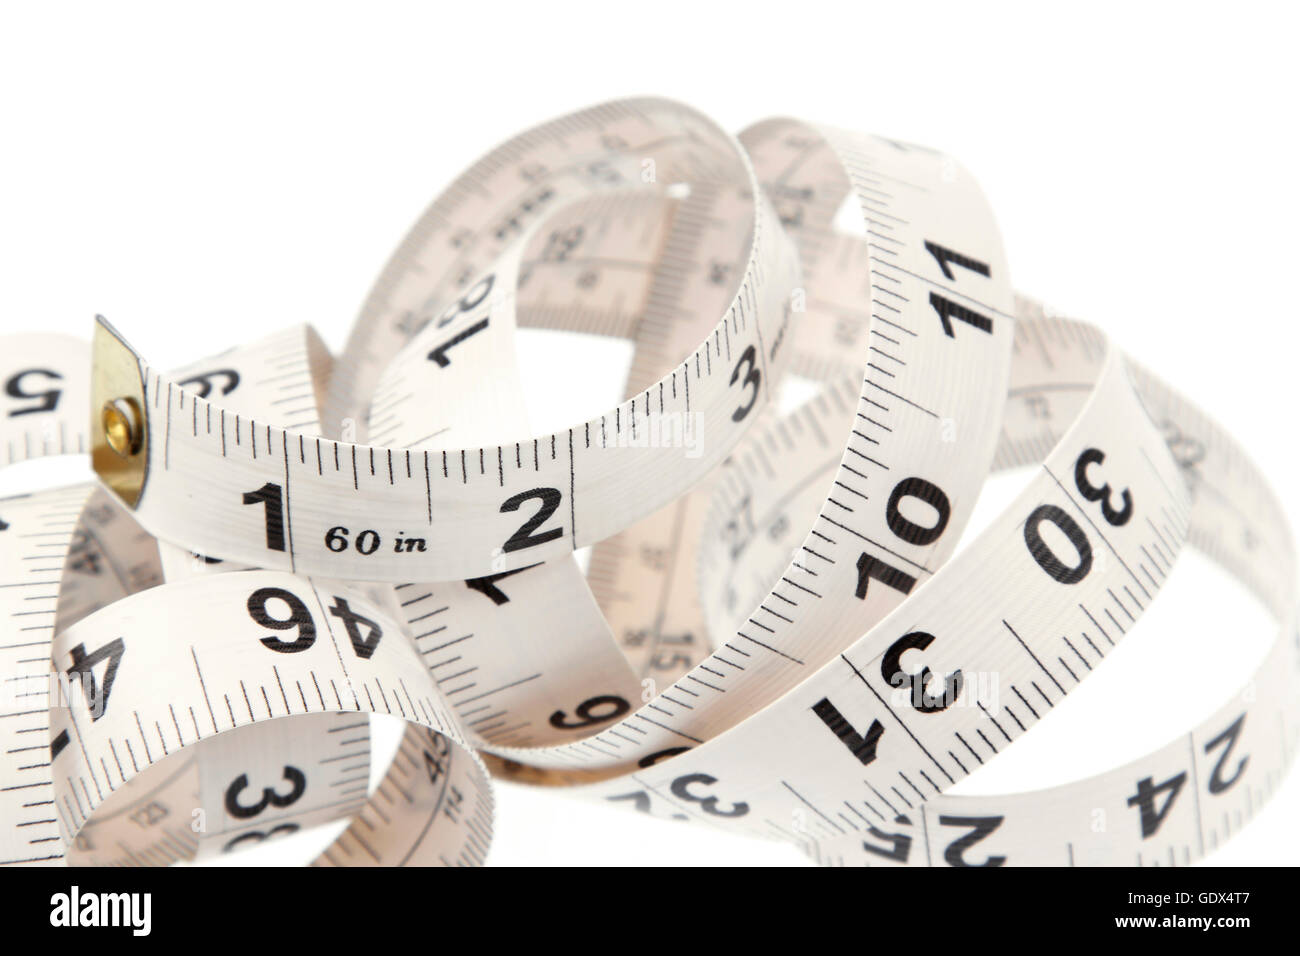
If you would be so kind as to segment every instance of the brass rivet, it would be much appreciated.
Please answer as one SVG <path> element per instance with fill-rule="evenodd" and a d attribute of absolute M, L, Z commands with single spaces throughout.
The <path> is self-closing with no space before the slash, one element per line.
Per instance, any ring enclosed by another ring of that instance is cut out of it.
<path fill-rule="evenodd" d="M 135 401 L 129 398 L 120 398 L 105 402 L 102 412 L 102 423 L 107 442 L 110 448 L 122 458 L 128 458 L 138 453 L 142 444 L 142 431 L 138 407 Z"/>

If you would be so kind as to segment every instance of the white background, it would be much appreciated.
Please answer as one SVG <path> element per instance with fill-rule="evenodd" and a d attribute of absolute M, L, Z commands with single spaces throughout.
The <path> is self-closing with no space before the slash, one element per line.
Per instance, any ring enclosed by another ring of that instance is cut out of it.
<path fill-rule="evenodd" d="M 301 4 L 7 4 L 0 9 L 0 331 L 59 330 L 88 336 L 93 314 L 103 312 L 158 365 L 178 364 L 289 324 L 310 320 L 337 350 L 377 270 L 421 208 L 460 170 L 501 139 L 551 116 L 604 99 L 645 92 L 683 98 L 734 130 L 770 114 L 791 114 L 931 145 L 954 153 L 980 179 L 998 215 L 1018 288 L 1104 327 L 1137 357 L 1212 410 L 1244 443 L 1286 496 L 1294 496 L 1297 325 L 1297 263 L 1297 20 L 1293 9 L 1237 3 L 1212 7 L 1089 3 L 1071 11 L 1048 5 L 799 3 L 780 4 L 627 3 Z M 502 788 L 493 863 L 799 863 L 794 851 L 572 803 L 560 795 Z M 1185 720 L 1211 711 L 1225 645 L 1251 662 L 1272 635 L 1267 622 L 1217 576 L 1187 563 L 1115 667 L 1174 662 L 1192 676 L 1164 685 L 1186 693 Z M 1141 703 L 1083 691 L 1076 696 L 1093 710 L 1030 734 L 982 789 L 1038 787 L 1135 755 L 1095 729 L 1151 716 Z M 1300 775 L 1294 774 L 1274 802 L 1213 863 L 1284 863 L 1300 845 Z M 613 394 L 540 395 L 568 419 L 611 403 Z M 1152 724 L 1147 737 L 1126 730 L 1126 747 L 1160 744 L 1167 732 Z M 1062 754 L 1091 762 L 1070 769 Z"/>

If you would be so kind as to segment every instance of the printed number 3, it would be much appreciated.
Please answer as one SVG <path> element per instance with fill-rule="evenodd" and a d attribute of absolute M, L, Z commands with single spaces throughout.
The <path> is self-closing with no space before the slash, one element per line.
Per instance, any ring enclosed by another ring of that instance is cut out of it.
<path fill-rule="evenodd" d="M 743 386 L 753 386 L 753 391 L 746 403 L 733 411 L 732 418 L 734 422 L 740 422 L 748 415 L 758 400 L 762 376 L 760 371 L 756 366 L 756 354 L 755 347 L 751 344 L 743 352 L 730 378 L 730 384 L 734 385 L 741 377 L 742 368 L 746 369 L 743 379 Z"/>

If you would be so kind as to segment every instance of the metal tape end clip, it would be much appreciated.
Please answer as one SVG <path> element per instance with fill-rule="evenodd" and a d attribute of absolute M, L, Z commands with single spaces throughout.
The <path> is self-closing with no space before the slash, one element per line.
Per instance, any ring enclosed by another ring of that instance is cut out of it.
<path fill-rule="evenodd" d="M 96 316 L 93 344 L 90 433 L 92 437 L 92 465 L 100 480 L 128 506 L 134 508 L 141 496 L 147 475 L 148 455 L 148 425 L 140 360 L 123 338 L 103 316 Z"/>

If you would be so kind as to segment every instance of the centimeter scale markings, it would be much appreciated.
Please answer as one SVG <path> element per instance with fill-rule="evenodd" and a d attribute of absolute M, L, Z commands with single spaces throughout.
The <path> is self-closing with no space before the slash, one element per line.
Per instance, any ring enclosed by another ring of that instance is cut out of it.
<path fill-rule="evenodd" d="M 4 745 L 1 797 L 6 826 L 0 862 L 8 864 L 59 860 L 63 849 L 54 811 L 55 795 L 51 771 L 50 713 L 56 701 L 51 699 L 50 658 L 65 553 L 89 488 L 83 485 L 40 495 L 0 500 L 0 534 L 5 540 L 0 596 L 5 623 L 5 638 L 0 650 L 5 698 L 0 714 Z"/>
<path fill-rule="evenodd" d="M 1300 724 L 1293 684 L 1298 663 L 1295 615 L 1294 551 L 1279 504 L 1258 472 L 1224 431 L 1145 370 L 1132 368 L 1144 403 L 1163 431 L 1193 492 L 1188 539 L 1251 589 L 1278 619 L 1282 632 L 1250 682 L 1225 697 L 1226 703 L 1193 730 L 1145 757 L 1102 775 L 1045 791 L 1004 796 L 939 798 L 889 822 L 849 827 L 851 834 L 804 836 L 805 849 L 826 863 L 956 865 L 1002 865 L 1008 862 L 1066 865 L 1183 865 L 1205 855 L 1248 821 L 1278 786 L 1293 757 Z M 1075 389 L 1039 389 L 1013 382 L 1011 409 L 1022 419 L 1003 439 L 1004 463 L 1022 463 L 1035 431 L 1042 432 L 1049 409 L 1076 403 Z M 1070 324 L 1042 326 L 1039 331 L 1074 335 Z"/>
<path fill-rule="evenodd" d="M 259 844 L 272 837 L 295 832 L 355 814 L 364 807 L 369 788 L 370 736 L 367 719 L 342 714 L 262 723 L 210 737 L 201 743 L 187 784 L 190 798 L 182 807 L 200 808 L 203 818 L 195 856 L 201 858 Z M 237 348 L 175 374 L 187 390 L 201 396 L 219 394 L 227 409 L 238 414 L 278 414 L 301 431 L 318 432 L 320 396 L 330 367 L 328 353 L 314 330 L 306 326 L 293 328 L 246 347 Z M 157 546 L 166 581 L 244 569 L 241 565 L 201 556 L 161 541 Z M 139 819 L 166 821 L 172 814 L 158 801 L 143 808 L 132 792 L 168 768 L 162 765 L 131 780 L 117 799 Z M 78 833 L 79 855 L 88 852 L 85 827 Z M 148 833 L 137 834 L 134 842 L 156 846 Z M 114 838 L 121 847 L 120 834 L 114 829 Z"/>
<path fill-rule="evenodd" d="M 107 659 L 102 685 L 102 712 L 91 711 L 89 738 L 100 730 L 98 760 L 91 758 L 74 715 L 57 738 L 81 744 L 84 773 L 69 776 L 61 810 L 79 862 L 152 862 L 231 851 L 345 816 L 392 815 L 381 807 L 401 793 L 403 823 L 437 837 L 410 845 L 404 833 L 400 842 L 368 840 L 350 831 L 338 837 L 321 863 L 350 859 L 362 847 L 369 862 L 413 859 L 424 862 L 478 862 L 487 843 L 479 822 L 491 810 L 480 771 L 453 758 L 449 744 L 437 734 L 409 733 L 389 778 L 373 798 L 380 810 L 368 805 L 369 723 L 355 713 L 314 713 L 285 722 L 271 704 L 271 683 L 239 678 L 240 698 L 223 694 L 232 728 L 219 725 L 207 688 L 208 675 L 192 645 L 189 658 L 212 722 L 210 734 L 196 702 L 171 704 L 150 722 L 134 707 L 115 735 L 92 726 L 112 708 L 112 694 L 130 693 L 128 661 L 142 667 L 154 657 L 127 636 L 106 644 L 86 658 L 96 666 Z M 314 384 L 320 380 L 318 339 L 300 329 L 284 333 L 250 349 L 239 349 L 199 366 L 188 385 L 198 391 L 218 381 L 237 406 L 246 411 L 274 402 L 294 404 L 305 427 L 314 423 Z M 87 541 L 111 541 L 105 555 L 110 565 L 149 566 L 135 551 L 151 546 L 171 580 L 189 580 L 229 567 L 198 555 L 168 555 L 171 546 L 103 527 Z M 329 613 L 343 621 L 358 658 L 373 656 L 385 626 L 337 596 Z M 401 697 L 388 700 L 379 681 L 351 688 L 354 709 L 364 696 L 369 709 L 403 713 Z M 270 621 L 278 601 L 294 608 L 299 599 L 285 589 L 259 588 L 258 613 Z M 86 524 L 134 524 L 126 511 L 102 502 L 84 513 Z M 278 668 L 271 668 L 287 714 L 300 702 L 306 713 L 308 686 L 296 681 L 297 703 L 288 697 Z M 411 748 L 426 758 L 426 783 L 409 785 Z M 180 774 L 164 758 L 184 746 L 197 747 Z M 425 720 L 446 722 L 433 701 L 418 700 Z M 123 593 L 158 581 L 126 580 L 120 574 L 113 583 Z M 212 816 L 200 830 L 182 837 L 197 810 Z M 86 595 L 77 596 L 72 624 L 89 610 Z M 283 647 L 263 641 L 268 651 L 291 654 L 299 644 Z M 83 826 L 86 810 L 96 805 L 95 820 Z M 70 564 L 75 568 L 92 557 L 84 553 Z M 144 618 L 167 620 L 166 612 Z M 153 673 L 136 670 L 137 680 Z"/>
<path fill-rule="evenodd" d="M 681 499 L 593 547 L 587 577 L 591 590 L 621 650 L 638 676 L 671 680 L 697 659 L 705 638 L 695 613 L 693 549 L 689 546 L 706 499 L 707 477 Z M 673 205 L 671 226 L 638 323 L 631 333 L 635 347 L 624 394 L 631 399 L 687 354 L 707 331 L 708 316 L 721 309 L 730 277 L 745 267 L 733 244 L 720 240 L 708 196 L 701 197 L 697 189 L 686 202 Z M 681 422 L 663 420 L 655 438 L 659 442 L 680 442 L 685 455 L 706 438 L 691 418 Z M 517 747 L 529 742 L 501 740 Z M 754 415 L 770 414 L 770 406 Z"/>
<path fill-rule="evenodd" d="M 558 768 L 609 767 L 698 743 L 725 730 L 800 681 L 900 600 L 903 595 L 876 588 L 865 615 L 859 600 L 823 600 L 817 572 L 797 559 L 730 641 L 635 714 L 590 740 L 541 753 L 493 748 L 494 752 L 525 765 Z M 918 235 L 910 255 L 915 267 L 898 273 L 898 287 L 878 297 L 901 303 L 879 310 L 919 316 L 910 349 L 926 356 L 927 379 L 916 372 L 891 379 L 896 426 L 871 443 L 855 427 L 839 472 L 863 496 L 888 497 L 867 489 L 872 468 L 879 479 L 894 468 L 916 483 L 950 496 L 944 520 L 956 529 L 967 517 L 986 463 L 968 472 L 972 460 L 992 458 L 996 416 L 983 406 L 989 391 L 986 379 L 1002 379 L 1012 334 L 1009 318 L 973 335 L 948 336 L 941 318 L 925 295 L 944 280 L 942 257 L 935 257 Z M 920 232 L 930 193 L 921 187 L 899 195 L 891 213 L 873 183 L 901 179 L 901 171 L 920 163 L 920 179 L 963 195 L 970 212 L 966 245 L 997 264 L 997 275 L 1006 273 L 991 225 L 979 219 L 982 202 L 968 181 L 943 182 L 940 158 L 873 141 L 832 144 L 832 136 L 798 126 L 781 142 L 799 153 L 815 182 L 831 181 L 837 169 L 840 179 L 832 190 L 836 207 L 853 184 L 844 171 L 844 156 L 871 156 L 879 165 L 878 176 L 854 190 L 860 199 L 869 188 L 873 205 L 864 203 L 864 217 L 899 220 L 890 227 L 902 236 L 904 221 L 914 222 Z M 881 504 L 855 513 L 827 504 L 841 517 L 828 520 L 852 533 L 851 520 L 875 538 L 888 534 L 888 509 Z M 936 562 L 955 545 L 955 533 L 900 544 L 921 565 L 930 554 Z M 940 442 L 939 417 L 951 417 L 964 425 L 949 444 Z M 863 405 L 883 396 L 870 368 L 861 392 Z M 929 268 L 935 279 L 914 278 L 920 268 Z M 902 300 L 913 282 L 918 286 L 909 303 Z M 986 317 L 1001 311 L 981 306 Z M 928 473 L 936 482 L 914 477 Z M 810 542 L 824 552 L 825 543 Z"/>
<path fill-rule="evenodd" d="M 64 852 L 52 809 L 55 797 L 50 765 L 50 647 L 54 632 L 66 549 L 71 545 L 78 515 L 90 488 L 67 488 L 39 495 L 22 495 L 0 501 L 0 538 L 3 542 L 0 599 L 6 624 L 0 651 L 4 668 L 5 701 L 0 706 L 0 730 L 4 753 L 0 771 L 0 800 L 9 825 L 4 832 L 0 860 L 6 863 L 58 862 Z M 90 352 L 85 343 L 65 336 L 31 335 L 7 336 L 0 411 L 7 465 L 46 455 L 85 451 L 88 447 L 84 410 L 89 404 Z"/>
<path fill-rule="evenodd" d="M 481 864 L 492 838 L 488 770 L 651 814 L 791 841 L 825 864 L 1190 863 L 1242 827 L 1280 782 L 1297 739 L 1294 554 L 1276 499 L 1223 431 L 1082 323 L 1048 319 L 1032 302 L 1013 303 L 997 233 L 979 190 L 950 158 L 905 144 L 772 119 L 731 139 L 696 112 L 661 100 L 610 103 L 535 128 L 487 155 L 435 201 L 387 265 L 337 363 L 310 330 L 293 330 L 165 376 L 150 369 L 102 323 L 90 377 L 86 348 L 32 335 L 7 340 L 1 422 L 9 462 L 94 447 L 94 467 L 122 504 L 84 487 L 0 501 L 0 536 L 35 543 L 5 549 L 0 592 L 11 628 L 37 628 L 38 655 L 13 661 L 14 693 L 50 697 L 50 668 L 81 680 L 64 701 L 0 717 L 0 796 L 46 789 L 49 814 L 7 804 L 6 860 L 101 863 L 163 863 L 232 851 L 339 818 L 353 819 L 316 864 Z M 1043 793 L 956 798 L 945 791 L 1006 749 L 1094 671 L 1154 598 L 1186 539 L 1242 578 L 1280 620 L 1283 631 L 1253 682 L 1187 735 L 1122 768 Z M 515 361 L 516 323 L 633 338 L 636 346 L 624 404 L 576 427 L 531 439 Z M 949 561 L 988 468 L 1040 462 L 1024 492 L 965 552 Z M 402 744 L 377 791 L 369 793 L 369 712 L 407 720 Z M 787 366 L 822 383 L 820 393 L 786 418 L 766 410 Z M 697 456 L 651 432 L 666 419 L 699 419 Z M 588 582 L 568 552 L 596 543 Z M 39 738 L 40 760 L 23 763 L 22 733 Z M 162 625 L 185 608 L 184 641 Z"/>
<path fill-rule="evenodd" d="M 57 778 L 68 785 L 57 808 L 68 838 L 75 837 L 98 806 L 145 769 L 216 733 L 242 733 L 277 717 L 310 715 L 313 722 L 326 713 L 390 713 L 434 731 L 416 738 L 425 773 L 402 818 L 451 819 L 426 853 L 459 852 L 473 833 L 462 825 L 461 816 L 474 818 L 485 795 L 480 781 L 470 790 L 458 788 L 448 803 L 448 775 L 464 776 L 444 731 L 456 732 L 413 649 L 406 641 L 381 639 L 398 631 L 390 619 L 355 592 L 316 591 L 300 579 L 278 573 L 247 571 L 188 580 L 133 595 L 67 629 L 55 655 L 81 641 L 80 633 L 96 621 L 121 634 L 114 685 L 105 695 L 99 716 L 79 698 L 53 713 L 57 734 L 68 733 L 72 742 L 55 760 Z M 240 775 L 223 793 L 232 815 L 239 819 L 258 817 L 259 829 L 242 833 L 258 841 L 285 831 L 282 819 L 265 811 L 294 804 L 307 786 L 303 769 L 286 764 L 279 784 L 261 789 Z M 189 600 L 201 593 L 214 624 L 219 617 L 228 637 L 213 643 L 208 626 L 196 629 L 203 638 L 196 643 L 175 641 L 169 633 L 144 627 L 135 609 L 173 600 Z M 286 602 L 293 612 L 294 641 L 258 638 L 261 620 L 270 620 L 271 601 Z M 389 773 L 388 792 L 410 776 L 409 746 Z M 408 850 L 377 838 L 376 862 L 391 861 L 393 853 Z M 158 695 L 152 685 L 155 670 L 169 674 L 168 691 Z M 365 734 L 355 717 L 332 728 L 340 733 Z M 260 661 L 247 658 L 240 648 L 260 644 Z M 376 796 L 367 809 L 382 816 Z M 338 620 L 327 609 L 347 609 Z"/>
<path fill-rule="evenodd" d="M 830 688 L 843 687 L 839 694 L 885 698 L 895 693 L 897 677 L 911 673 L 902 662 L 905 651 L 925 652 L 940 674 L 966 670 L 1021 676 L 1024 689 L 1040 696 L 1040 709 L 1051 708 L 1140 614 L 1159 584 L 1140 579 L 1143 548 L 1178 549 L 1184 535 L 1185 507 L 1177 474 L 1153 425 L 1137 447 L 1112 453 L 1105 474 L 1121 468 L 1129 479 L 1123 497 L 1129 508 L 1112 505 L 1093 469 L 1107 461 L 1107 452 L 1095 447 L 1108 415 L 1132 415 L 1137 406 L 1117 356 L 1106 371 L 1089 410 L 1002 522 L 982 535 L 982 546 L 951 562 L 938 574 L 946 586 L 917 592 L 903 613 L 915 626 L 901 629 L 890 617 L 814 675 L 805 674 L 796 692 L 752 716 L 732 733 L 779 740 L 781 724 L 790 719 L 790 698 L 816 692 L 823 721 L 844 731 L 845 707 L 837 706 Z M 919 764 L 882 786 L 887 790 L 896 785 L 925 800 L 968 771 L 966 764 L 992 757 L 998 747 L 988 732 L 1005 742 L 1037 719 L 1031 703 L 1008 729 L 973 707 L 950 709 L 949 704 L 916 706 L 932 719 L 922 727 L 909 726 L 906 713 L 894 716 L 922 753 Z M 540 754 L 508 754 L 522 763 L 568 767 L 614 765 L 642 757 L 663 739 L 646 732 L 639 741 L 608 731 L 594 738 L 602 751 L 593 757 L 581 744 Z M 1006 599 L 979 627 L 972 616 L 1007 576 L 1028 576 L 1033 570 L 1065 590 L 1029 589 Z M 690 715 L 747 679 L 755 661 L 737 651 L 739 642 L 713 658 L 744 664 L 739 678 L 704 686 L 691 701 Z M 837 578 L 823 577 L 823 589 L 835 585 L 852 599 L 876 582 L 895 589 L 906 582 L 887 575 L 870 578 L 859 567 Z M 858 757 L 874 757 L 875 743 L 886 731 L 884 722 L 874 717 L 856 732 Z M 1045 647 L 1041 629 L 1050 621 L 1060 621 L 1094 659 L 1075 657 L 1069 636 Z M 695 753 L 677 758 L 674 767 L 702 762 L 709 747 L 722 745 L 697 734 Z M 983 749 L 963 758 L 952 756 L 967 738 Z M 1140 522 L 1132 521 L 1133 500 L 1148 502 Z M 1164 540 L 1144 523 L 1151 515 L 1164 526 Z M 1092 522 L 1088 510 L 1104 498 L 1101 522 Z M 960 677 L 948 677 L 948 697 L 961 691 Z M 930 676 L 915 680 L 928 695 L 946 695 L 928 687 Z M 955 726 L 936 737 L 925 732 L 937 726 Z M 928 650 L 938 633 L 947 635 L 937 644 L 946 651 Z M 1092 556 L 1104 552 L 1111 556 L 1105 562 Z"/>
<path fill-rule="evenodd" d="M 587 579 L 614 631 L 620 635 L 622 649 L 642 677 L 669 684 L 686 675 L 711 648 L 708 637 L 735 631 L 738 620 L 707 626 L 696 594 L 697 560 L 695 543 L 701 540 L 702 525 L 711 497 L 712 481 L 703 482 L 673 505 L 595 547 Z M 851 413 L 860 382 L 855 378 L 818 392 L 816 402 L 835 401 Z M 793 341 L 792 367 L 822 369 L 837 365 L 808 364 L 811 353 L 799 346 L 809 323 L 820 317 L 812 303 L 800 320 L 805 330 Z M 769 576 L 756 574 L 752 597 L 740 603 L 746 608 L 754 608 L 780 573 L 778 568 Z M 818 432 L 825 452 L 838 457 L 817 467 L 829 481 L 838 462 L 839 447 L 834 437 Z M 818 496 L 812 507 L 824 500 L 824 489 L 811 481 L 801 484 L 801 493 Z M 800 428 L 800 417 L 778 419 L 781 431 Z M 817 287 L 825 289 L 825 277 L 817 277 Z M 848 430 L 848 416 L 836 436 Z M 770 409 L 758 425 L 774 416 Z"/>
<path fill-rule="evenodd" d="M 642 677 L 670 683 L 687 674 L 706 650 L 707 632 L 695 593 L 695 548 L 711 487 L 706 480 L 669 507 L 599 545 L 593 552 L 588 578 L 601 607 L 619 637 L 624 652 Z M 813 192 L 799 185 L 787 189 L 784 184 L 812 152 L 804 146 L 793 161 L 781 167 L 775 182 L 766 181 L 772 162 L 761 164 L 759 172 L 785 229 L 798 243 L 804 282 L 826 296 L 832 286 L 869 301 L 868 282 L 857 288 L 868 269 L 839 268 L 831 276 L 818 271 L 824 227 L 831 222 L 845 185 L 832 173 L 828 185 Z M 686 351 L 694 335 L 690 323 L 669 320 L 684 313 L 680 301 L 706 301 L 709 285 L 698 280 L 686 297 L 680 283 L 668 283 L 665 296 L 651 298 L 637 335 L 637 347 L 627 389 L 632 395 L 669 363 L 664 357 Z M 824 379 L 827 362 L 803 345 L 810 340 L 810 323 L 819 322 L 818 304 L 805 296 L 789 361 L 793 371 Z M 735 267 L 719 256 L 695 256 L 712 283 Z M 853 365 L 828 350 L 831 367 L 845 372 Z M 740 137 L 747 148 L 754 148 L 755 131 L 748 131 Z M 666 339 L 674 343 L 674 349 L 664 349 Z"/>
<path fill-rule="evenodd" d="M 639 688 L 571 557 L 462 582 L 400 587 L 400 607 L 405 611 L 411 634 L 426 655 L 436 680 L 474 732 L 489 738 L 508 737 L 539 744 L 574 738 L 575 732 L 598 722 L 590 710 L 627 709 Z M 445 332 L 435 328 L 421 333 L 392 365 L 377 391 L 376 402 L 403 409 L 390 414 L 385 436 L 399 444 L 415 444 L 436 450 L 439 445 L 482 440 L 503 427 L 519 428 L 526 420 L 527 411 L 513 359 L 511 314 L 497 307 L 488 315 L 492 326 L 480 336 L 482 361 L 433 378 L 423 374 L 424 354 Z M 533 263 L 527 282 L 529 295 L 549 295 L 555 282 L 574 268 L 589 270 L 611 258 L 606 239 L 620 236 L 606 227 L 611 216 L 624 224 L 644 213 L 651 228 L 663 211 L 635 199 L 628 207 L 602 199 L 599 210 L 582 209 L 593 236 L 579 243 L 563 219 L 551 233 L 537 236 L 551 249 L 559 235 L 567 238 L 568 252 L 559 267 Z M 514 281 L 515 261 L 500 261 L 491 276 L 505 286 Z M 564 640 L 537 633 L 537 619 L 563 622 Z M 705 192 L 687 200 L 705 212 L 716 204 Z M 437 408 L 433 415 L 413 415 L 408 409 Z M 622 251 L 619 270 L 626 275 L 629 251 Z M 401 403 L 388 401 L 393 393 L 411 399 Z M 551 701 L 568 702 L 558 710 Z M 419 438 L 428 429 L 434 438 Z"/>
<path fill-rule="evenodd" d="M 931 660 L 944 629 L 925 625 L 922 601 L 908 603 L 908 632 L 885 652 L 860 658 L 851 648 L 842 655 L 847 700 L 865 695 L 880 706 L 860 722 L 849 719 L 828 693 L 807 710 L 868 767 L 891 730 L 902 725 L 922 755 L 919 763 L 887 781 L 869 781 L 861 802 L 813 802 L 819 781 L 805 788 L 792 779 L 784 782 L 812 815 L 808 831 L 823 840 L 845 832 L 844 811 L 873 817 L 873 826 L 916 808 L 938 790 L 986 762 L 1086 676 L 1127 629 L 1163 579 L 1183 534 L 1185 518 L 1176 493 L 1180 485 L 1170 469 L 1146 476 L 1147 493 L 1136 484 L 1126 488 L 1122 501 L 1147 502 L 1150 518 L 1129 541 L 1118 540 L 1112 527 L 1102 531 L 1085 519 L 1088 504 L 1100 498 L 1089 474 L 1093 466 L 1107 460 L 1088 453 L 1082 477 L 1073 474 L 1071 539 L 1085 544 L 1074 556 L 1089 559 L 1087 571 L 1079 562 L 1072 573 L 1046 550 L 1029 548 L 1025 530 L 1035 522 L 1007 523 L 1012 543 L 1054 580 L 1066 579 L 1074 593 L 1049 616 L 1057 633 L 1036 634 L 1012 613 L 1018 602 L 1003 594 L 982 628 L 968 611 L 980 601 L 962 602 L 960 585 L 928 593 L 933 596 L 957 594 L 962 620 L 948 632 L 978 631 L 984 666 L 948 667 L 944 658 Z M 741 455 L 720 489 L 717 522 L 737 513 L 737 504 L 765 515 L 742 541 L 707 533 L 716 553 L 702 582 L 707 606 L 715 618 L 728 616 L 730 570 L 749 564 L 777 568 L 805 514 L 789 510 L 801 472 L 787 468 L 782 482 L 750 455 Z M 1018 341 L 1047 332 L 1058 336 L 1059 348 L 1052 353 L 1017 349 L 1011 401 L 1041 411 L 1058 398 L 1063 373 L 1085 383 L 1096 374 L 1097 338 L 1086 326 L 1030 324 L 1018 331 Z M 1027 415 L 1003 434 L 1004 450 L 1043 440 L 1044 422 Z M 1001 707 L 990 711 L 973 685 L 963 689 L 963 676 L 991 672 L 998 675 Z M 789 454 L 817 475 L 815 429 L 787 437 Z M 957 702 L 965 702 L 969 721 L 934 735 L 925 733 Z M 1024 666 L 1025 680 L 1007 680 L 1016 670 L 998 660 L 997 631 Z M 1095 567 L 1108 581 L 1085 592 L 1076 587 Z M 1097 537 L 1114 549 L 1109 568 L 1101 567 L 1102 548 L 1087 541 Z M 1031 493 L 1020 510 L 1027 514 L 1047 514 Z M 992 553 L 987 535 L 971 550 L 986 562 Z M 1038 486 L 1049 490 L 1058 483 L 1050 463 Z M 1143 472 L 1151 469 L 1146 453 L 1133 460 Z M 1157 456 L 1162 450 L 1153 429 L 1147 440 Z M 749 444 L 762 449 L 772 437 L 759 435 Z M 920 671 L 906 659 L 921 655 L 926 664 Z M 961 558 L 939 576 L 961 572 Z M 1091 416 L 1104 418 L 1111 410 L 1092 408 Z M 1111 509 L 1108 515 L 1119 522 L 1124 513 Z M 1075 409 L 1066 404 L 1064 419 L 1070 420 Z M 1004 573 L 1014 578 L 1014 563 Z"/>

